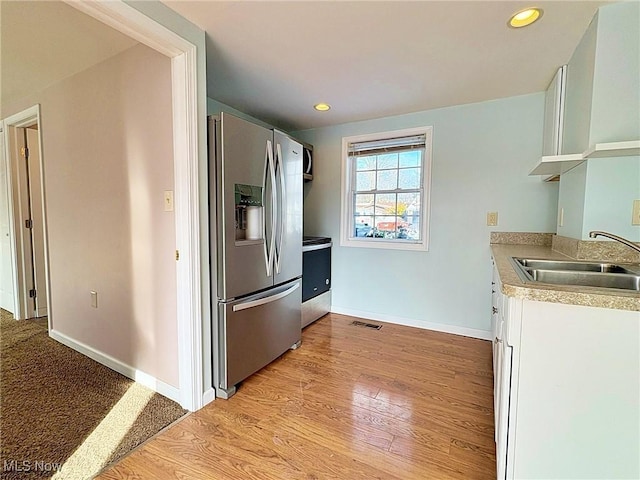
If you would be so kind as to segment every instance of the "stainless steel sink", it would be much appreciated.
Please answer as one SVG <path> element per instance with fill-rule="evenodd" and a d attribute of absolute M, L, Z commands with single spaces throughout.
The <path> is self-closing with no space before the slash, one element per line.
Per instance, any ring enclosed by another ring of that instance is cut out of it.
<path fill-rule="evenodd" d="M 552 270 L 575 271 L 615 273 L 640 274 L 640 266 L 635 267 L 630 265 L 624 266 L 610 263 L 588 262 L 553 260 L 525 259 L 521 258 L 514 258 L 514 260 L 526 268 L 535 269 Z"/>
<path fill-rule="evenodd" d="M 640 275 L 612 273 L 586 272 L 532 269 L 529 273 L 534 281 L 553 284 L 588 286 L 606 288 L 611 288 L 640 291 Z"/>
<path fill-rule="evenodd" d="M 550 284 L 584 286 L 627 290 L 640 292 L 640 266 L 630 265 L 619 265 L 610 263 L 546 260 L 517 258 L 513 257 L 512 262 L 516 272 L 524 283 L 537 282 Z"/>

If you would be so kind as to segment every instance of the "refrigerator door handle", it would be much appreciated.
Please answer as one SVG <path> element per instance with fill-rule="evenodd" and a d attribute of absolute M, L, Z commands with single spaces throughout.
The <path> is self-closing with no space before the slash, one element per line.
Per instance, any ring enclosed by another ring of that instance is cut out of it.
<path fill-rule="evenodd" d="M 263 305 L 276 301 L 289 295 L 300 287 L 300 283 L 298 281 L 296 284 L 290 287 L 285 290 L 273 295 L 254 300 L 249 301 L 233 305 L 232 310 L 236 312 L 255 307 Z"/>
<path fill-rule="evenodd" d="M 263 218 L 265 239 L 264 248 L 267 278 L 272 276 L 273 260 L 275 253 L 275 219 L 276 193 L 275 189 L 276 185 L 275 168 L 273 154 L 272 142 L 268 139 L 266 143 L 265 166 L 265 172 L 263 194 L 263 205 L 265 205 L 265 197 L 267 189 L 267 176 L 271 181 L 271 237 L 267 242 L 267 220 Z"/>
<path fill-rule="evenodd" d="M 282 246 L 285 234 L 286 220 L 286 207 L 287 203 L 286 194 L 286 189 L 284 169 L 284 164 L 282 154 L 281 143 L 276 143 L 276 169 L 279 175 L 281 195 L 280 202 L 278 205 L 280 219 L 278 226 L 280 231 L 279 233 L 278 244 L 276 247 L 275 267 L 276 273 L 280 273 L 280 266 L 282 251 Z"/>

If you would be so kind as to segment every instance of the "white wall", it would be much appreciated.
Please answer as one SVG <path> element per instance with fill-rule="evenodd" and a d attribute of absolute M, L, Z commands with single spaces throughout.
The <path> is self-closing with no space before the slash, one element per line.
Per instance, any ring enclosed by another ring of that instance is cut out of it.
<path fill-rule="evenodd" d="M 51 327 L 55 332 L 152 376 L 171 386 L 178 387 L 178 355 L 176 314 L 175 221 L 174 212 L 164 212 L 164 190 L 174 190 L 173 165 L 171 71 L 170 59 L 140 44 L 24 100 L 24 105 L 13 105 L 14 112 L 34 103 L 40 103 L 48 229 L 51 291 Z M 93 289 L 98 292 L 98 308 L 91 308 L 90 293 Z"/>
<path fill-rule="evenodd" d="M 636 242 L 640 242 L 640 226 L 632 225 L 633 200 L 640 199 L 640 157 L 631 156 L 616 158 L 598 158 L 588 160 L 584 207 L 584 221 L 580 235 L 571 237 L 588 239 L 590 230 L 604 230 L 624 237 Z"/>
<path fill-rule="evenodd" d="M 305 185 L 305 235 L 329 235 L 336 241 L 333 252 L 333 310 L 416 325 L 485 336 L 490 328 L 490 231 L 522 231 L 555 232 L 558 186 L 527 175 L 529 167 L 541 155 L 544 95 L 540 93 L 474 104 L 445 108 L 405 115 L 298 132 L 294 135 L 314 145 L 314 180 Z M 433 155 L 430 242 L 429 252 L 412 252 L 342 247 L 338 246 L 340 221 L 341 139 L 346 136 L 415 127 L 433 125 Z M 499 226 L 486 227 L 486 214 L 489 210 L 499 212 Z"/>
<path fill-rule="evenodd" d="M 215 279 L 210 276 L 209 211 L 208 178 L 207 131 L 206 52 L 205 32 L 160 1 L 152 0 L 124 0 L 127 4 L 194 45 L 196 50 L 197 83 L 195 93 L 198 115 L 197 123 L 198 139 L 198 173 L 199 178 L 197 195 L 195 195 L 199 204 L 200 215 L 198 228 L 200 244 L 200 308 L 201 320 L 202 348 L 199 361 L 202 362 L 202 377 L 203 393 L 210 394 L 212 387 L 212 360 L 211 327 L 216 312 L 211 310 L 211 291 L 216 291 Z M 181 338 L 181 345 L 186 349 L 190 349 L 190 338 Z M 180 322 L 191 322 L 189 318 L 183 316 Z M 186 365 L 182 375 L 188 375 Z M 181 331 L 191 331 L 191 328 L 186 328 Z M 185 354 L 195 353 L 189 351 Z"/>
<path fill-rule="evenodd" d="M 561 213 L 563 218 L 563 225 L 558 224 L 557 231 L 558 235 L 577 239 L 582 238 L 585 208 L 585 198 L 587 167 L 587 162 L 584 162 L 576 167 L 561 175 L 559 184 L 558 221 Z"/>

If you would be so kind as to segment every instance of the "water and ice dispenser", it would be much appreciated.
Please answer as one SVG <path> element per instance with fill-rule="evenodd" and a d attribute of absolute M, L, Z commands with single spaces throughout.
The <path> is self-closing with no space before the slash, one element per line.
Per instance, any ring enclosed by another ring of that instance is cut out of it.
<path fill-rule="evenodd" d="M 243 184 L 235 184 L 235 213 L 236 241 L 252 240 L 264 240 L 264 229 L 263 214 L 264 208 L 262 199 L 263 187 Z"/>

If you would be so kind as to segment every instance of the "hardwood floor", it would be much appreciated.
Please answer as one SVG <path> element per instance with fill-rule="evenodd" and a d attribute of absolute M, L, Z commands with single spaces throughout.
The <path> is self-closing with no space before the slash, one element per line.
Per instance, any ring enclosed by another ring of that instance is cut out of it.
<path fill-rule="evenodd" d="M 200 479 L 443 479 L 495 479 L 491 344 L 485 341 L 378 322 L 384 326 L 379 330 L 349 325 L 355 318 L 331 314 L 304 329 L 302 348 L 289 352 L 245 381 L 230 400 L 217 400 L 156 437 L 97 478 L 102 479 L 138 479 L 161 478 Z"/>

